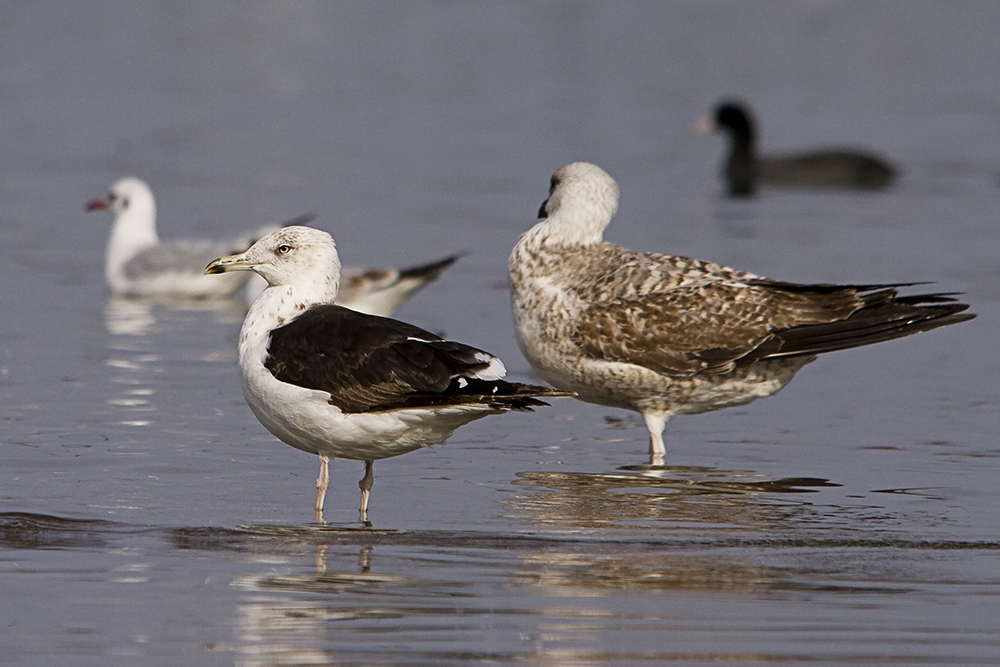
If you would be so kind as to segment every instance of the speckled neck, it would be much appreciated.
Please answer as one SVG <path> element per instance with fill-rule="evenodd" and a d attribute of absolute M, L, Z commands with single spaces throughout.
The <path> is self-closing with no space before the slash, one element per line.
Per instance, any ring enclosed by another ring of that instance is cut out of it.
<path fill-rule="evenodd" d="M 284 285 L 267 287 L 249 308 L 242 327 L 239 345 L 239 355 L 241 362 L 248 354 L 262 359 L 266 351 L 267 340 L 270 331 L 287 323 L 313 305 L 328 303 L 333 303 L 337 293 L 337 284 L 335 281 L 332 286 L 326 283 L 314 285 Z"/>

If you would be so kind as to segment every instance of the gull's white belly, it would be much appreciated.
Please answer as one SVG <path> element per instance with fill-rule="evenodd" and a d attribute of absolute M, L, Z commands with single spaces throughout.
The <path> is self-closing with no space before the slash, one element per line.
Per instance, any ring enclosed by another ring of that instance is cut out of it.
<path fill-rule="evenodd" d="M 243 391 L 249 407 L 267 430 L 287 444 L 313 454 L 357 460 L 376 460 L 396 456 L 427 446 L 444 442 L 459 426 L 500 411 L 487 405 L 446 406 L 363 413 L 345 413 L 328 402 L 329 394 L 322 391 L 307 389 L 279 381 L 261 364 L 255 364 L 254 372 L 243 375 Z"/>

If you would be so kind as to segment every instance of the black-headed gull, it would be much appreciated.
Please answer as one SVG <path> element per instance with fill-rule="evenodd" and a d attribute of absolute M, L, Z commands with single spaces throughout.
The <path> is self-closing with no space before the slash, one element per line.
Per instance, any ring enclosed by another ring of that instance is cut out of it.
<path fill-rule="evenodd" d="M 257 238 L 277 229 L 279 225 L 262 227 L 243 237 L 227 242 L 204 240 L 162 241 L 157 234 L 155 198 L 147 184 L 138 178 L 128 177 L 115 182 L 106 196 L 90 201 L 86 210 L 110 210 L 115 216 L 106 251 L 105 270 L 107 284 L 112 294 L 120 296 L 192 298 L 230 298 L 253 274 L 238 273 L 213 279 L 204 275 L 204 266 L 213 258 L 246 250 Z M 365 313 L 389 316 L 402 304 L 435 279 L 462 255 L 456 254 L 429 263 L 405 268 L 384 267 L 360 268 L 347 267 L 343 270 L 340 304 Z M 247 285 L 245 297 L 251 303 L 265 286 L 263 280 L 254 278 Z M 312 219 L 313 215 L 303 215 L 282 225 L 302 224 Z"/>

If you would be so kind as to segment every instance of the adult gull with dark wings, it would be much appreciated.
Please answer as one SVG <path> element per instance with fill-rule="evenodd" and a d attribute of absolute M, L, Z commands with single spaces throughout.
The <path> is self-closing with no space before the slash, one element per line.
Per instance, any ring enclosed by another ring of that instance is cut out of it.
<path fill-rule="evenodd" d="M 324 231 L 291 225 L 263 237 L 244 253 L 216 259 L 204 270 L 209 274 L 254 270 L 269 284 L 250 308 L 243 323 L 238 344 L 238 360 L 244 396 L 253 413 L 270 432 L 288 445 L 321 457 L 315 518 L 320 522 L 329 479 L 328 463 L 332 457 L 365 461 L 360 508 L 361 521 L 366 521 L 369 495 L 373 482 L 373 462 L 445 441 L 458 427 L 486 416 L 546 405 L 536 397 L 568 395 L 550 388 L 504 381 L 505 369 L 501 360 L 488 352 L 443 338 L 405 322 L 359 313 L 335 304 L 340 280 L 340 262 L 333 238 Z"/>

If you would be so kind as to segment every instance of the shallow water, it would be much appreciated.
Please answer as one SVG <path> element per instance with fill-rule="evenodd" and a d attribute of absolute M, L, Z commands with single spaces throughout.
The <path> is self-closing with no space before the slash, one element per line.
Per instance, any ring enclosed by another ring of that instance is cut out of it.
<path fill-rule="evenodd" d="M 77 664 L 630 664 L 731 662 L 993 664 L 1000 660 L 1000 577 L 997 317 L 1000 313 L 999 196 L 1000 82 L 996 3 L 689 3 L 491 5 L 438 3 L 100 3 L 45 9 L 25 3 L 4 8 L 0 31 L 2 237 L 0 347 L 0 664 Z M 871 282 L 933 280 L 939 290 L 963 292 L 980 318 L 939 332 L 820 358 L 773 398 L 711 414 L 677 418 L 667 426 L 667 466 L 646 467 L 646 431 L 637 415 L 564 399 L 533 414 L 489 418 L 462 428 L 448 444 L 377 463 L 368 530 L 357 524 L 359 462 L 334 461 L 324 528 L 311 523 L 317 460 L 275 441 L 253 418 L 240 395 L 234 362 L 242 304 L 137 303 L 106 298 L 102 266 L 108 218 L 81 209 L 120 175 L 138 174 L 154 187 L 163 237 L 224 236 L 309 211 L 337 238 L 345 263 L 406 265 L 465 250 L 470 253 L 398 313 L 400 318 L 496 352 L 517 380 L 533 379 L 514 342 L 504 284 L 506 255 L 546 194 L 550 172 L 576 158 L 597 162 L 620 182 L 624 199 L 607 237 L 626 245 L 702 257 L 787 280 Z M 768 192 L 748 203 L 721 198 L 721 138 L 694 135 L 692 124 L 720 96 L 737 93 L 755 104 L 769 149 L 841 142 L 877 148 L 904 166 L 899 184 L 879 194 Z"/>

